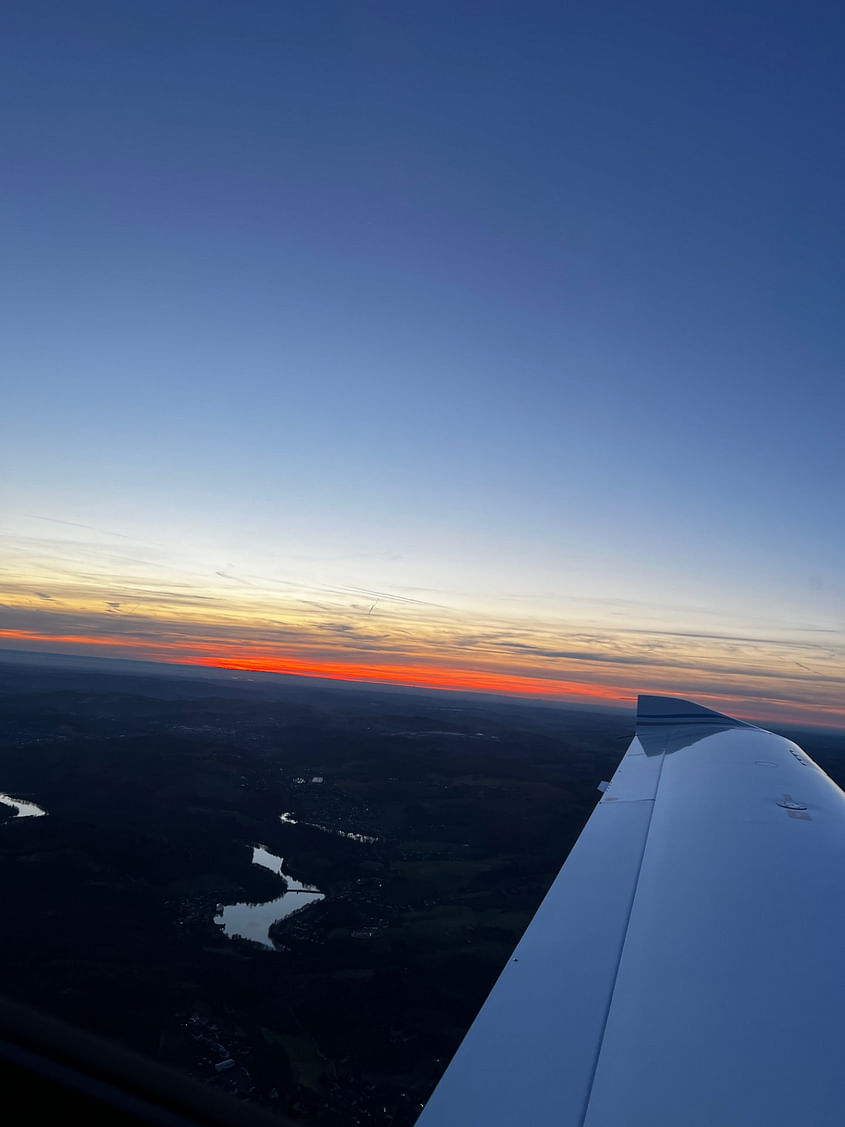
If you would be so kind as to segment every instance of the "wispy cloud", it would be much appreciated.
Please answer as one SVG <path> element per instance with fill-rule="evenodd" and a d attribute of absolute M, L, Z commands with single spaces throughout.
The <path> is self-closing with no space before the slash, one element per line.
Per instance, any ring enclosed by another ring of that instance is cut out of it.
<path fill-rule="evenodd" d="M 117 532 L 105 530 L 88 524 L 35 514 L 25 514 L 31 519 L 52 524 L 94 532 L 100 535 L 112 536 L 123 539 L 133 539 L 133 537 Z"/>

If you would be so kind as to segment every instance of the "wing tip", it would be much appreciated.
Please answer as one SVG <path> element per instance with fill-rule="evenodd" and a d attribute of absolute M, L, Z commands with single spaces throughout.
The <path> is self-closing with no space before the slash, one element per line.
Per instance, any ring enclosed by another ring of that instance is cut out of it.
<path fill-rule="evenodd" d="M 717 725 L 721 728 L 742 727 L 753 727 L 744 721 L 731 717 L 682 698 L 642 694 L 638 696 L 636 723 L 637 727 L 658 725 L 671 726 L 704 725 Z"/>

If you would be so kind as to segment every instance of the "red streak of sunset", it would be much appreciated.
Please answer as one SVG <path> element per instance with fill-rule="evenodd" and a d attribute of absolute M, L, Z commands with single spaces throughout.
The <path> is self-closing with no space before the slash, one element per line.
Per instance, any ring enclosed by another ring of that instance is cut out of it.
<path fill-rule="evenodd" d="M 236 670 L 309 676 L 340 680 L 388 683 L 413 687 L 433 688 L 565 698 L 575 695 L 614 701 L 625 699 L 622 691 L 599 686 L 567 681 L 473 670 L 401 665 L 352 664 L 323 662 L 305 662 L 294 659 L 242 659 L 225 657 L 218 660 L 205 660 L 199 664 Z"/>

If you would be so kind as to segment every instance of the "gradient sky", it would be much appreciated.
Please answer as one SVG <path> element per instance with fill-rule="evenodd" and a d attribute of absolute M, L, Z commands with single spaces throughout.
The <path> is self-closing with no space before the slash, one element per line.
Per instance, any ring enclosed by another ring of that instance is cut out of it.
<path fill-rule="evenodd" d="M 0 84 L 3 404 L 0 646 L 182 661 L 592 699 L 660 690 L 714 702 L 751 717 L 845 723 L 845 152 L 845 9 L 834 3 L 341 3 L 10 0 L 0 13 Z"/>

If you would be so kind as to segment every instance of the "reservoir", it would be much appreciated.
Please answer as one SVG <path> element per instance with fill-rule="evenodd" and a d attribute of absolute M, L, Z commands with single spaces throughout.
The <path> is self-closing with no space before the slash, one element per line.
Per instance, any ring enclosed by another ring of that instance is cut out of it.
<path fill-rule="evenodd" d="M 268 869 L 287 881 L 287 891 L 273 900 L 259 904 L 241 903 L 220 907 L 214 921 L 229 938 L 239 937 L 252 941 L 272 950 L 275 946 L 269 935 L 269 929 L 274 923 L 323 899 L 324 895 L 314 886 L 300 882 L 283 871 L 284 859 L 273 854 L 260 844 L 253 848 L 252 862 Z"/>

